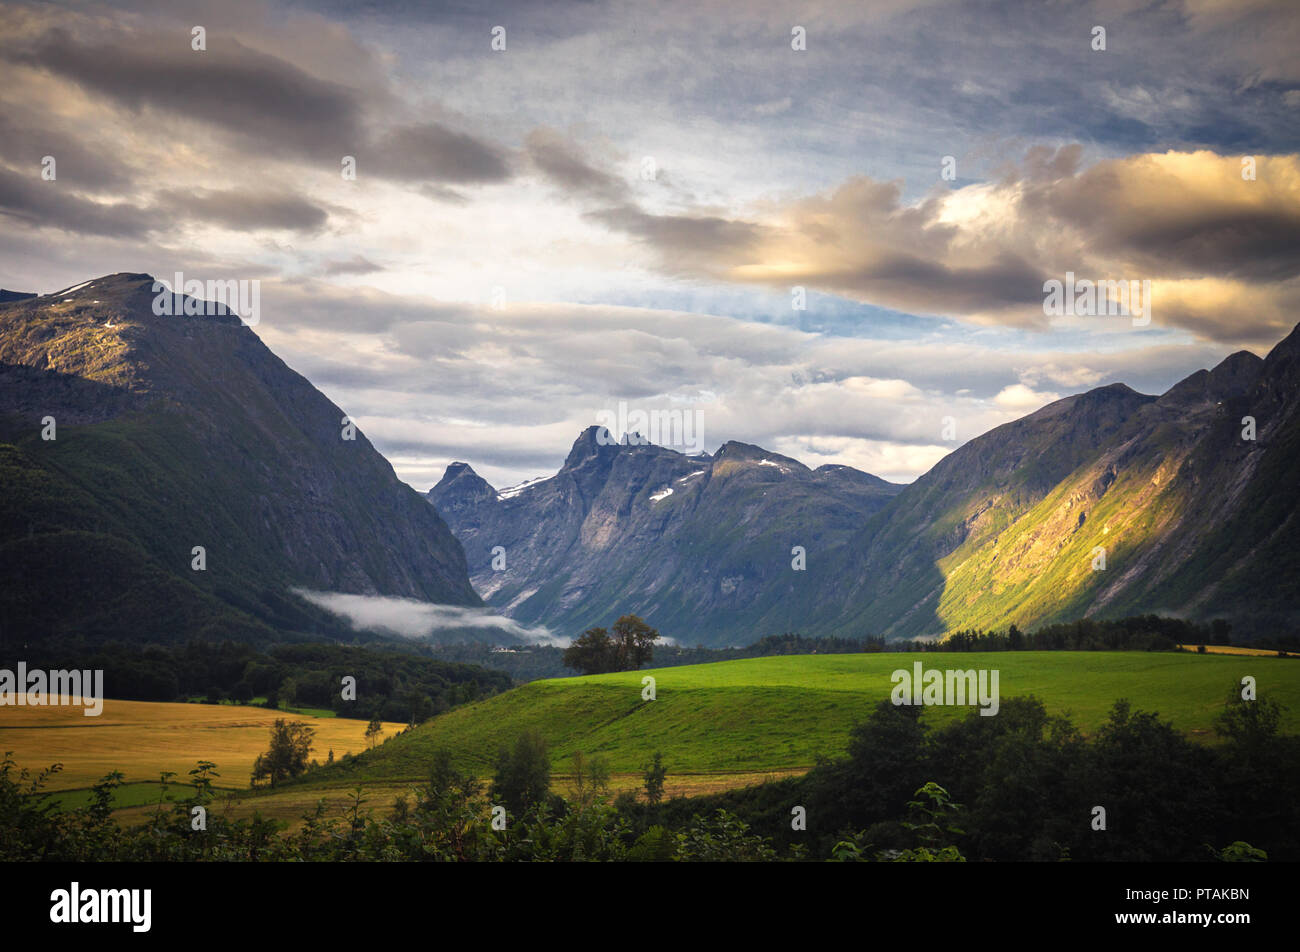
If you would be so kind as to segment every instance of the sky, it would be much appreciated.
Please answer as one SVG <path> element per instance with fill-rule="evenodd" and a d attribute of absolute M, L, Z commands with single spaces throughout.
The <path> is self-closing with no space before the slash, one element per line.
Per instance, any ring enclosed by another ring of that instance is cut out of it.
<path fill-rule="evenodd" d="M 1152 394 L 1242 348 L 1264 355 L 1300 317 L 1300 4 L 1267 0 L 786 3 L 277 3 L 0 3 L 0 287 L 46 293 L 115 271 L 260 281 L 259 337 L 347 412 L 411 486 L 427 491 L 453 459 L 468 462 L 497 488 L 556 471 L 580 431 L 623 409 L 688 413 L 708 450 L 737 439 L 816 465 L 843 463 L 901 483 L 914 479 L 963 442 L 1064 396 L 1118 381 Z M 1085 279 L 1151 283 L 1146 316 L 1048 314 L 1045 282 Z"/>

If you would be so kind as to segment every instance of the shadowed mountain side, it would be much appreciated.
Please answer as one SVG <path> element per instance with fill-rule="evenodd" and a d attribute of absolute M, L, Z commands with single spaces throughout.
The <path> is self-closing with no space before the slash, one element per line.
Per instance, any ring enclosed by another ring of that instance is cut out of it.
<path fill-rule="evenodd" d="M 435 511 L 402 482 L 360 431 L 345 440 L 342 411 L 275 356 L 234 316 L 157 316 L 151 310 L 153 280 L 147 275 L 118 274 L 93 281 L 73 293 L 0 304 L 0 391 L 5 455 L 3 537 L 6 564 L 20 573 L 5 572 L 0 601 L 8 614 L 7 637 L 37 638 L 61 632 L 139 640 L 141 623 L 152 637 L 300 634 L 357 637 L 345 621 L 301 600 L 291 589 L 397 596 L 450 605 L 481 605 L 466 576 L 463 552 Z M 236 614 L 212 631 L 187 614 L 160 628 L 140 617 L 155 600 L 147 593 L 160 582 L 213 600 Z M 42 439 L 42 418 L 55 418 L 56 439 Z M 192 569 L 193 547 L 205 548 L 205 570 Z M 127 578 L 140 571 L 150 576 L 149 585 Z M 94 541 L 68 535 L 92 533 Z"/>

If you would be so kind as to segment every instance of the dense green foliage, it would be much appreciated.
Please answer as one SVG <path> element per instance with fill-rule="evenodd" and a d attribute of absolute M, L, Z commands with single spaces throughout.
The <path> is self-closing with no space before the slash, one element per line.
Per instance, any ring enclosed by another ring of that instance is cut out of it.
<path fill-rule="evenodd" d="M 853 733 L 847 758 L 819 766 L 802 778 L 704 798 L 689 805 L 669 803 L 668 823 L 681 822 L 685 812 L 724 809 L 746 818 L 753 826 L 774 830 L 777 844 L 803 843 L 820 855 L 857 830 L 876 848 L 907 849 L 913 839 L 900 822 L 917 787 L 933 779 L 965 807 L 954 842 L 968 858 L 988 860 L 1205 861 L 1234 841 L 1246 841 L 1276 860 L 1300 860 L 1300 815 L 1294 808 L 1293 792 L 1300 781 L 1300 738 L 1277 734 L 1279 705 L 1269 700 L 1242 702 L 1235 688 L 1215 719 L 1223 744 L 1211 747 L 1191 742 L 1154 713 L 1138 711 L 1126 700 L 1117 701 L 1097 735 L 1086 739 L 1067 718 L 1050 715 L 1036 697 L 1007 699 L 997 717 L 970 716 L 940 727 L 927 727 L 915 708 L 882 702 Z M 807 805 L 808 833 L 791 832 L 787 821 L 791 804 Z M 1094 829 L 1094 808 L 1105 808 L 1106 829 Z"/>
<path fill-rule="evenodd" d="M 508 675 L 474 666 L 441 661 L 397 649 L 326 644 L 282 644 L 259 650 L 246 643 L 228 642 L 213 644 L 196 641 L 180 646 L 87 645 L 65 640 L 55 645 L 37 646 L 22 656 L 30 667 L 49 669 L 103 669 L 106 696 L 125 700 L 176 701 L 199 697 L 213 701 L 247 702 L 256 697 L 271 697 L 284 706 L 333 710 L 337 716 L 417 723 L 460 704 L 506 690 L 512 685 Z M 344 700 L 340 681 L 345 675 L 356 678 L 356 700 Z"/>
<path fill-rule="evenodd" d="M 1146 615 L 1113 620 L 1083 619 L 1077 621 L 1043 626 L 1031 632 L 1023 633 L 1013 623 L 1004 631 L 963 630 L 953 632 L 942 641 L 933 643 L 917 642 L 910 644 L 916 650 L 951 651 L 1000 651 L 1004 650 L 1063 651 L 1172 650 L 1181 644 L 1229 644 L 1231 626 L 1223 619 L 1201 624 L 1182 619 Z"/>
<path fill-rule="evenodd" d="M 266 752 L 258 756 L 253 768 L 252 781 L 254 786 L 264 781 L 273 787 L 283 781 L 303 774 L 308 768 L 308 759 L 313 741 L 314 729 L 305 723 L 277 719 L 271 729 L 270 746 Z"/>
<path fill-rule="evenodd" d="M 1235 690 L 1217 718 L 1225 744 L 1213 749 L 1189 742 L 1156 715 L 1117 701 L 1097 737 L 1086 740 L 1066 718 L 1050 716 L 1037 698 L 1009 699 L 996 718 L 969 717 L 928 729 L 914 708 L 883 702 L 852 733 L 847 756 L 797 778 L 707 798 L 644 803 L 628 792 L 612 801 L 599 780 L 570 800 L 549 793 L 544 748 L 537 736 L 523 736 L 504 754 L 490 796 L 441 749 L 426 764 L 425 780 L 378 816 L 359 786 L 342 818 L 326 818 L 323 800 L 290 835 L 266 819 L 232 820 L 212 808 L 215 765 L 201 762 L 191 773 L 192 794 L 177 803 L 160 802 L 149 821 L 127 829 L 113 822 L 110 805 L 121 774 L 111 774 L 96 786 L 89 806 L 59 814 L 41 790 L 44 779 L 17 773 L 8 757 L 0 765 L 0 860 L 397 860 L 498 861 L 506 860 L 733 861 L 828 859 L 840 861 L 1289 860 L 1300 858 L 1300 816 L 1289 805 L 1300 774 L 1300 739 L 1277 735 L 1278 713 L 1272 701 L 1241 702 Z M 1096 828 L 1096 807 L 1106 809 L 1106 829 Z M 803 807 L 807 828 L 790 819 Z M 197 807 L 203 807 L 204 826 L 196 829 Z"/>
<path fill-rule="evenodd" d="M 584 675 L 636 670 L 653 659 L 654 642 L 659 638 L 659 633 L 636 615 L 623 615 L 616 620 L 611 633 L 602 627 L 589 628 L 565 650 L 563 657 L 565 665 Z"/>

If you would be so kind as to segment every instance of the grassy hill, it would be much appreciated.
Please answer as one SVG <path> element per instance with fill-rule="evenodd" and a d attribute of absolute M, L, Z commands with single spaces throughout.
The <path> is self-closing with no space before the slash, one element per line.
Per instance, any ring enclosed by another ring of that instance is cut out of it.
<path fill-rule="evenodd" d="M 604 675 L 539 681 L 444 714 L 356 759 L 346 771 L 338 766 L 317 774 L 318 781 L 422 778 L 436 748 L 447 747 L 460 767 L 488 776 L 496 751 L 526 729 L 537 729 L 548 742 L 556 770 L 566 772 L 572 752 L 604 755 L 612 772 L 639 772 L 655 751 L 661 751 L 671 773 L 738 773 L 811 767 L 819 756 L 835 757 L 845 751 L 850 728 L 879 700 L 890 697 L 892 672 L 921 660 L 925 668 L 999 669 L 1001 699 L 1035 693 L 1053 713 L 1069 713 L 1085 733 L 1097 728 L 1116 699 L 1126 697 L 1139 709 L 1156 711 L 1180 730 L 1212 740 L 1212 722 L 1231 687 L 1245 675 L 1255 676 L 1261 696 L 1273 697 L 1288 707 L 1282 729 L 1300 734 L 1300 665 L 1291 659 L 1147 652 L 1004 652 L 1000 653 L 862 654 L 770 657 Z M 964 714 L 966 709 L 934 707 L 923 715 L 943 721 Z M 657 700 L 642 701 L 642 677 L 656 677 Z"/>

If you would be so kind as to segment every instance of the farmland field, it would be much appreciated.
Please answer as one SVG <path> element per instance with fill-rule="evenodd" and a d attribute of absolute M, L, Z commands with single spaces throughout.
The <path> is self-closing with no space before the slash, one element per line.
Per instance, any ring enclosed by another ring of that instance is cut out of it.
<path fill-rule="evenodd" d="M 337 814 L 350 790 L 364 784 L 370 807 L 385 810 L 396 796 L 424 778 L 435 749 L 446 747 L 459 767 L 487 780 L 497 751 L 527 729 L 539 730 L 549 745 L 557 791 L 567 790 L 573 752 L 604 756 L 611 773 L 611 790 L 638 789 L 643 768 L 656 750 L 665 756 L 668 796 L 701 794 L 801 773 L 824 757 L 843 755 L 851 727 L 892 690 L 891 673 L 920 661 L 925 669 L 998 669 L 1001 700 L 1034 693 L 1055 713 L 1067 713 L 1086 734 L 1096 730 L 1117 698 L 1126 697 L 1139 709 L 1155 711 L 1181 731 L 1211 744 L 1213 719 L 1233 685 L 1247 674 L 1256 678 L 1259 693 L 1285 704 L 1282 730 L 1300 734 L 1300 662 L 1273 657 L 1177 652 L 1003 652 L 999 653 L 873 653 L 771 657 L 536 682 L 448 712 L 399 737 L 400 724 L 384 724 L 386 742 L 347 765 L 337 764 L 288 787 L 245 795 L 229 809 L 242 816 L 256 810 L 291 823 L 322 796 Z M 59 761 L 66 767 L 49 785 L 69 807 L 87 802 L 86 787 L 111 770 L 122 770 L 127 783 L 116 796 L 126 818 L 146 815 L 158 798 L 158 772 L 174 770 L 180 783 L 199 758 L 216 762 L 220 788 L 246 789 L 254 758 L 266 748 L 270 724 L 285 712 L 227 705 L 167 704 L 107 700 L 101 718 L 86 718 L 79 708 L 0 708 L 0 751 L 13 751 L 18 765 L 34 769 Z M 313 758 L 365 750 L 365 721 L 293 715 L 317 729 Z M 966 708 L 932 707 L 922 715 L 936 724 L 964 714 Z M 643 677 L 656 678 L 656 700 L 642 700 Z"/>
<path fill-rule="evenodd" d="M 161 771 L 173 771 L 182 783 L 198 760 L 216 762 L 220 787 L 247 788 L 255 759 L 268 748 L 270 728 L 277 718 L 308 722 L 316 731 L 312 757 L 324 761 L 330 748 L 337 756 L 366 749 L 366 721 L 354 719 L 320 718 L 248 706 L 142 702 L 106 699 L 100 717 L 86 717 L 81 706 L 0 707 L 0 753 L 9 752 L 19 766 L 34 772 L 57 762 L 64 765 L 46 787 L 52 790 L 85 789 L 112 770 L 122 771 L 126 782 L 157 781 Z M 146 802 L 157 794 L 133 789 L 120 791 L 119 802 Z M 390 736 L 406 725 L 384 723 L 384 736 Z"/>

